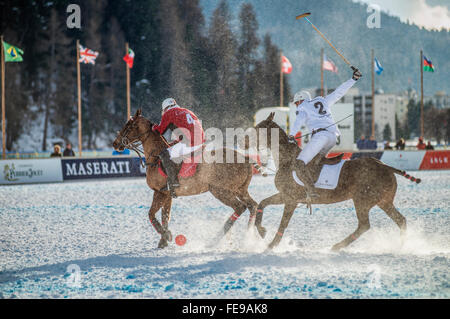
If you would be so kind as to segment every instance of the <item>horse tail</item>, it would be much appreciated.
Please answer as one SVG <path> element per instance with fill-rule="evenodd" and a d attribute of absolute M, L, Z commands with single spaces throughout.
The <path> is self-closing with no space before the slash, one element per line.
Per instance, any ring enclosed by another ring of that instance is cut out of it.
<path fill-rule="evenodd" d="M 406 173 L 406 171 L 402 170 L 400 170 L 391 166 L 390 166 L 375 158 L 370 158 L 372 159 L 379 164 L 382 165 L 390 170 L 394 173 L 402 176 L 408 179 L 412 182 L 414 182 L 418 184 L 422 181 L 421 180 L 420 178 L 416 178 Z"/>
<path fill-rule="evenodd" d="M 422 181 L 421 180 L 420 178 L 416 178 L 406 173 L 406 171 L 401 170 L 388 166 L 394 173 L 402 176 L 408 179 L 412 182 L 414 182 L 418 184 Z"/>

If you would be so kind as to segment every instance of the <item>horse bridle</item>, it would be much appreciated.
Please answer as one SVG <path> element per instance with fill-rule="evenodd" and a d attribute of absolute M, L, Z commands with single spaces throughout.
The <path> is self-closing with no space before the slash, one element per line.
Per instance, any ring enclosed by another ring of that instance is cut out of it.
<path fill-rule="evenodd" d="M 142 145 L 144 141 L 148 138 L 151 128 L 143 133 L 131 138 L 127 136 L 131 130 L 135 128 L 136 124 L 135 119 L 131 116 L 130 119 L 126 126 L 124 131 L 122 133 L 118 132 L 120 135 L 120 140 L 121 146 L 125 147 L 136 152 L 140 159 L 141 164 L 144 169 L 147 164 L 147 159 L 143 160 L 145 156 L 144 152 L 137 147 Z M 142 139 L 144 135 L 146 138 Z"/>
<path fill-rule="evenodd" d="M 135 118 L 131 117 L 125 128 L 123 133 L 118 132 L 120 135 L 120 142 L 123 147 L 130 149 L 136 152 L 139 157 L 142 167 L 151 166 L 157 165 L 157 163 L 153 163 L 149 162 L 145 156 L 144 152 L 140 149 L 138 147 L 142 146 L 143 142 L 147 139 L 149 135 L 152 130 L 152 124 L 150 128 L 143 133 L 136 136 L 132 138 L 129 138 L 128 135 L 131 130 L 135 128 L 136 124 Z M 161 138 L 166 145 L 168 144 L 164 137 L 160 135 Z M 149 157 L 158 158 L 158 155 L 154 155 L 150 154 Z M 146 137 L 142 139 L 143 135 Z M 132 124 L 130 126 L 130 120 Z"/>

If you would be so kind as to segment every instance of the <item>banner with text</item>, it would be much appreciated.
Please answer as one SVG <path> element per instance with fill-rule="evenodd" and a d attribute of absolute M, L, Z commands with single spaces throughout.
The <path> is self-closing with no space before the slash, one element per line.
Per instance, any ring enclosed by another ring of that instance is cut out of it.
<path fill-rule="evenodd" d="M 77 159 L 62 159 L 62 172 L 64 180 L 89 179 L 124 177 L 130 177 L 145 176 L 145 169 L 140 164 L 139 158 L 127 158 L 120 157 L 116 158 L 99 158 Z"/>
<path fill-rule="evenodd" d="M 61 170 L 61 159 L 33 159 L 29 160 L 4 160 L 0 161 L 0 184 L 4 185 L 17 184 L 39 183 L 52 182 L 62 182 L 63 180 Z"/>

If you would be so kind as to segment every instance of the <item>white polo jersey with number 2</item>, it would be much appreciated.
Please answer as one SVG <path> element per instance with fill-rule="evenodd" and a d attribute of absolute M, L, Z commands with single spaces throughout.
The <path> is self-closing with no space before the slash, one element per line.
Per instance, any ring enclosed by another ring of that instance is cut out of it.
<path fill-rule="evenodd" d="M 325 128 L 330 132 L 335 133 L 336 137 L 341 135 L 332 116 L 331 109 L 330 107 L 343 97 L 347 92 L 356 82 L 355 80 L 351 79 L 342 84 L 333 92 L 325 97 L 319 96 L 309 101 L 305 101 L 297 107 L 296 118 L 295 123 L 291 127 L 289 134 L 294 136 L 300 129 L 302 125 L 306 125 L 310 131 L 319 129 L 320 128 Z"/>

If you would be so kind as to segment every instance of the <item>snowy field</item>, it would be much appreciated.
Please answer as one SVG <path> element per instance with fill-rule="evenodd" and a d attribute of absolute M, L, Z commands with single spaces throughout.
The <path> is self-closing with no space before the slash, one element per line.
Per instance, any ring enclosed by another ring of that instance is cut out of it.
<path fill-rule="evenodd" d="M 7 298 L 332 298 L 450 298 L 450 171 L 411 172 L 424 181 L 417 185 L 397 176 L 399 184 L 395 204 L 408 221 L 406 240 L 402 243 L 397 226 L 378 207 L 371 210 L 371 229 L 352 245 L 338 253 L 330 251 L 331 246 L 356 230 L 357 221 L 351 200 L 330 206 L 316 205 L 311 216 L 303 206 L 297 209 L 279 247 L 271 252 L 265 252 L 266 245 L 271 241 L 278 227 L 282 212 L 281 205 L 266 208 L 263 224 L 269 232 L 264 240 L 247 230 L 248 211 L 237 221 L 229 237 L 214 245 L 212 239 L 232 213 L 231 209 L 224 206 L 210 194 L 174 199 L 170 228 L 174 236 L 184 234 L 188 241 L 182 248 L 172 243 L 164 250 L 156 249 L 159 238 L 149 222 L 147 214 L 151 201 L 152 191 L 148 189 L 143 178 L 36 185 L 0 186 L 0 297 Z M 257 202 L 275 193 L 272 177 L 255 176 L 250 186 L 250 193 Z"/>

